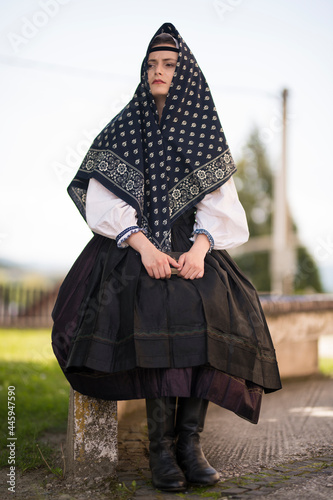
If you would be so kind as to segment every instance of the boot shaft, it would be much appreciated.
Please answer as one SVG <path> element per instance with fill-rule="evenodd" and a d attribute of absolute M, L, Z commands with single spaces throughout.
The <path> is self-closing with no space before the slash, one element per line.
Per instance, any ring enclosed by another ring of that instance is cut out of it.
<path fill-rule="evenodd" d="M 184 433 L 189 435 L 198 434 L 203 431 L 205 420 L 209 401 L 197 398 L 178 398 L 177 414 L 176 421 L 176 434 L 179 436 Z"/>
<path fill-rule="evenodd" d="M 148 436 L 150 443 L 150 447 L 157 447 L 158 443 L 163 445 L 169 442 L 174 441 L 175 437 L 175 425 L 176 403 L 176 397 L 164 397 L 156 399 L 146 399 L 146 406 L 148 430 Z"/>

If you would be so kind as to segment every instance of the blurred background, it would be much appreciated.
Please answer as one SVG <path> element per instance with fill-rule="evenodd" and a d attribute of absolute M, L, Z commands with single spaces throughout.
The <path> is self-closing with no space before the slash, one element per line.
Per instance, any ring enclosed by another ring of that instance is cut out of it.
<path fill-rule="evenodd" d="M 24 469 L 43 463 L 36 447 L 36 438 L 49 428 L 65 431 L 68 385 L 51 351 L 50 340 L 51 312 L 60 283 L 92 235 L 66 191 L 95 136 L 130 100 L 140 80 L 140 66 L 151 38 L 164 21 L 173 23 L 192 50 L 210 86 L 223 127 L 238 168 L 235 178 L 240 198 L 246 210 L 251 236 L 249 242 L 231 253 L 264 298 L 289 296 L 307 298 L 298 309 L 306 312 L 295 332 L 295 342 L 280 349 L 279 361 L 293 368 L 292 374 L 333 373 L 332 300 L 328 294 L 333 293 L 332 161 L 331 140 L 333 120 L 332 84 L 333 22 L 333 2 L 328 0 L 171 0 L 164 2 L 153 0 L 16 0 L 12 2 L 0 0 L 1 143 L 0 226 L 0 391 L 9 386 L 24 386 L 20 399 L 22 446 L 30 439 L 26 454 L 21 450 L 20 466 Z M 291 310 L 282 301 L 279 312 L 286 320 L 284 329 L 277 323 L 275 340 L 279 346 L 290 336 Z M 265 304 L 273 330 L 277 312 L 275 305 Z M 300 353 L 299 370 L 294 370 L 296 352 Z M 298 341 L 306 336 L 304 351 L 300 349 Z M 318 352 L 325 365 L 318 365 Z"/>
<path fill-rule="evenodd" d="M 53 284 L 61 280 L 90 238 L 91 233 L 68 196 L 66 189 L 94 138 L 100 130 L 131 98 L 139 81 L 141 64 L 148 42 L 161 24 L 168 21 L 175 25 L 194 53 L 209 84 L 232 152 L 239 169 L 236 180 L 240 198 L 247 212 L 253 243 L 235 252 L 235 257 L 260 291 L 333 292 L 333 247 L 330 137 L 333 121 L 332 85 L 333 5 L 331 1 L 271 0 L 190 0 L 162 2 L 126 0 L 122 2 L 102 0 L 29 0 L 10 2 L 1 1 L 0 34 L 1 107 L 3 119 L 0 124 L 2 148 L 0 196 L 0 280 Z M 287 205 L 282 206 L 283 188 L 277 196 L 280 209 L 274 208 L 274 176 L 280 172 L 284 160 Z M 274 256 L 274 211 L 283 216 L 276 235 L 286 253 Z M 283 288 L 272 274 L 283 265 L 288 284 Z M 285 120 L 283 120 L 283 89 L 285 93 Z"/>

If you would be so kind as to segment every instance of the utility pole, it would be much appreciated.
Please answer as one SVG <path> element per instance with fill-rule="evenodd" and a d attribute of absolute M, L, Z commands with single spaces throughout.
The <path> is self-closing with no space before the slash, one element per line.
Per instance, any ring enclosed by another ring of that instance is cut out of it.
<path fill-rule="evenodd" d="M 286 184 L 287 172 L 287 108 L 288 90 L 283 88 L 282 95 L 282 145 L 281 166 L 275 174 L 274 193 L 273 233 L 273 246 L 271 256 L 271 270 L 272 292 L 279 294 L 289 294 L 293 293 L 293 284 L 296 266 L 296 261 L 294 237 L 291 225 L 291 220 L 288 209 Z"/>

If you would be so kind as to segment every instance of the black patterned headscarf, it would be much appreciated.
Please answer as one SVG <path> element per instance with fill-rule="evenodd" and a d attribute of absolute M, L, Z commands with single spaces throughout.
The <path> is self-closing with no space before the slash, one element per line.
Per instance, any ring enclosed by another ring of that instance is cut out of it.
<path fill-rule="evenodd" d="M 141 80 L 132 99 L 124 108 L 101 132 L 94 141 L 75 177 L 67 190 L 85 219 L 85 199 L 89 179 L 94 178 L 117 196 L 129 204 L 136 210 L 139 226 L 145 230 L 148 237 L 156 247 L 163 251 L 169 251 L 171 247 L 171 226 L 179 216 L 194 206 L 207 194 L 215 190 L 225 183 L 236 170 L 207 82 L 191 51 L 174 26 L 168 22 L 161 26 L 152 39 L 162 33 L 170 33 L 179 43 L 179 54 L 177 64 L 163 110 L 160 122 L 156 105 L 149 86 L 147 72 L 151 41 L 141 67 Z"/>

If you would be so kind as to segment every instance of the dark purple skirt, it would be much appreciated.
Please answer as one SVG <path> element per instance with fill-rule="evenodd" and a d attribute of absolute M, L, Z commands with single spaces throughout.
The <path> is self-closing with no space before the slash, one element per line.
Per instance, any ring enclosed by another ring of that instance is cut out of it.
<path fill-rule="evenodd" d="M 197 397 L 209 400 L 254 423 L 258 422 L 262 392 L 271 392 L 282 388 L 273 345 L 257 294 L 253 286 L 242 273 L 226 251 L 214 251 L 205 257 L 205 277 L 197 280 L 185 280 L 174 275 L 168 280 L 157 280 L 150 278 L 141 263 L 140 255 L 131 248 L 118 249 L 114 240 L 95 235 L 75 263 L 62 284 L 53 313 L 54 325 L 52 333 L 53 348 L 60 365 L 73 388 L 83 394 L 103 399 L 116 400 L 155 398 L 164 396 Z M 174 225 L 172 233 L 173 251 L 182 252 L 188 251 L 191 245 L 189 238 L 193 225 L 193 213 L 179 218 Z"/>

